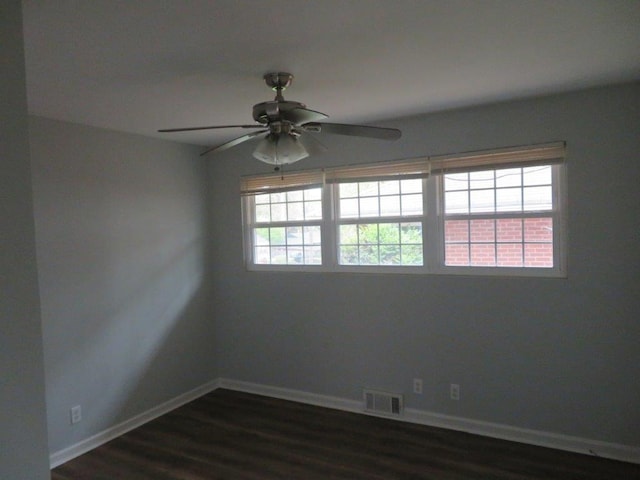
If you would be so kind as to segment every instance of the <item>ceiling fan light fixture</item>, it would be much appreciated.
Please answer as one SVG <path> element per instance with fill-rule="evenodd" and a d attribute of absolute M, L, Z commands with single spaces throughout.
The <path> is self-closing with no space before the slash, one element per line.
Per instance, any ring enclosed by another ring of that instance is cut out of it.
<path fill-rule="evenodd" d="M 300 143 L 296 137 L 290 134 L 283 134 L 279 135 L 273 134 L 268 134 L 258 144 L 253 153 L 253 157 L 265 163 L 277 166 L 294 163 L 309 156 L 309 153 L 304 146 Z"/>
<path fill-rule="evenodd" d="M 225 125 L 163 129 L 158 131 L 166 133 L 229 128 L 257 129 L 251 133 L 246 134 L 221 144 L 206 149 L 199 155 L 220 152 L 250 140 L 257 139 L 265 132 L 269 132 L 260 142 L 253 152 L 253 157 L 265 163 L 277 166 L 294 163 L 311 155 L 326 151 L 326 147 L 308 135 L 305 139 L 312 139 L 315 143 L 304 143 L 300 136 L 308 132 L 315 133 L 325 133 L 359 137 L 365 137 L 383 140 L 396 140 L 402 136 L 399 129 L 350 124 L 324 123 L 328 116 L 324 113 L 308 109 L 304 103 L 285 100 L 282 93 L 292 82 L 294 76 L 286 72 L 273 72 L 264 75 L 265 84 L 277 92 L 274 100 L 259 103 L 253 106 L 253 118 L 256 124 L 240 125 Z"/>

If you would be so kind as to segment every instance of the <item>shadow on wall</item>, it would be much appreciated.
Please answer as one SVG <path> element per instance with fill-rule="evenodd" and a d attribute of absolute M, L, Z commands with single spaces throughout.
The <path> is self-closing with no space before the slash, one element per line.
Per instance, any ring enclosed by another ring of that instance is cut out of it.
<path fill-rule="evenodd" d="M 200 240 L 195 240 L 173 252 L 172 257 L 154 270 L 150 270 L 133 285 L 129 285 L 129 293 L 114 308 L 89 322 L 77 338 L 77 348 L 65 352 L 57 365 L 63 377 L 80 366 L 84 370 L 83 377 L 92 382 L 91 396 L 83 400 L 100 416 L 91 420 L 92 424 L 99 420 L 98 430 L 107 427 L 153 405 L 156 398 L 171 394 L 171 389 L 165 383 L 168 378 L 174 379 L 186 373 L 179 371 L 181 356 L 189 346 L 179 342 L 181 336 L 184 342 L 188 334 L 181 331 L 197 328 L 201 318 L 193 315 L 203 303 L 204 260 L 198 252 Z"/>
<path fill-rule="evenodd" d="M 47 383 L 50 406 L 50 423 L 57 443 L 65 429 L 73 442 L 99 432 L 201 383 L 202 377 L 211 366 L 210 329 L 207 316 L 207 290 L 204 271 L 206 263 L 202 253 L 202 238 L 191 238 L 180 244 L 167 245 L 161 238 L 153 245 L 143 245 L 137 259 L 131 257 L 127 262 L 132 274 L 124 279 L 114 274 L 115 264 L 93 266 L 98 270 L 105 266 L 100 281 L 107 285 L 99 291 L 111 297 L 108 306 L 98 301 L 103 309 L 90 305 L 81 305 L 83 312 L 67 335 L 58 328 L 48 343 Z M 76 404 L 83 405 L 83 424 L 75 426 L 68 425 L 67 409 Z M 140 258 L 150 257 L 163 262 L 141 268 Z M 213 371 L 205 379 L 213 378 Z"/>
<path fill-rule="evenodd" d="M 42 306 L 49 444 L 50 452 L 59 451 L 215 378 L 215 353 L 212 347 L 213 328 L 209 318 L 207 197 L 205 163 L 197 157 L 198 148 L 39 118 L 30 118 L 30 133 L 39 275 Z M 82 406 L 82 422 L 70 425 L 70 407 Z"/>

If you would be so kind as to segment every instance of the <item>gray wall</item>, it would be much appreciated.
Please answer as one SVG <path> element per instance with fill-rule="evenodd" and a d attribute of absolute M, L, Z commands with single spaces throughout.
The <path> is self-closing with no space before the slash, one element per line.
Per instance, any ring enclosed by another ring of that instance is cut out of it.
<path fill-rule="evenodd" d="M 405 136 L 395 144 L 326 135 L 323 140 L 331 149 L 318 158 L 302 160 L 297 169 L 564 140 L 568 143 L 569 236 L 568 247 L 569 274 L 567 279 L 521 278 L 484 278 L 425 275 L 379 275 L 247 272 L 243 266 L 241 220 L 238 184 L 240 175 L 270 170 L 251 158 L 251 144 L 221 154 L 209 163 L 213 207 L 214 297 L 221 377 L 358 400 L 363 386 L 405 392 L 407 407 L 620 444 L 640 446 L 640 279 L 639 272 L 640 84 L 620 86 L 402 119 L 389 124 L 402 128 Z M 448 387 L 451 382 L 461 384 L 461 401 L 448 400 Z M 410 393 L 412 377 L 424 379 L 424 395 Z"/>
<path fill-rule="evenodd" d="M 217 377 L 207 269 L 209 265 L 206 166 L 194 147 L 31 116 L 30 123 L 36 236 L 42 311 L 50 452 L 54 453 Z M 70 426 L 69 411 L 73 405 L 82 405 L 83 422 Z"/>
<path fill-rule="evenodd" d="M 43 352 L 38 294 L 29 155 L 21 8 L 21 1 L 3 1 L 0 10 L 0 47 L 2 62 L 2 74 L 0 78 L 0 188 L 0 478 L 15 480 L 36 480 L 49 478 L 44 387 Z"/>
<path fill-rule="evenodd" d="M 338 136 L 324 137 L 330 152 L 301 162 L 298 169 L 561 140 L 569 145 L 569 278 L 563 279 L 246 272 L 243 264 L 239 175 L 271 170 L 250 157 L 251 145 L 245 145 L 211 158 L 207 168 L 193 147 L 34 117 L 30 121 L 36 237 L 43 322 L 50 452 L 56 452 L 219 376 L 358 400 L 363 386 L 405 392 L 407 407 L 630 445 L 640 445 L 640 382 L 640 323 L 638 177 L 640 83 L 403 119 L 391 123 L 404 129 L 403 140 L 390 144 Z M 2 366 L 21 367 L 25 391 L 35 395 L 24 407 L 42 416 L 38 322 L 34 320 L 7 337 L 14 346 L 2 349 Z M 6 190 L 17 189 L 14 215 L 5 217 L 20 239 L 15 250 L 3 250 L 3 270 L 15 268 L 17 258 L 29 260 L 28 180 L 24 164 L 16 163 L 21 181 L 10 180 Z M 26 277 L 20 302 L 25 318 L 38 318 L 33 264 L 19 272 Z M 83 406 L 83 422 L 70 426 L 69 407 L 79 404 Z M 448 383 L 461 384 L 461 401 L 448 400 Z M 410 394 L 413 377 L 424 379 L 424 395 Z M 36 426 L 29 454 L 44 448 Z M 1 398 L 3 408 L 17 400 Z"/>

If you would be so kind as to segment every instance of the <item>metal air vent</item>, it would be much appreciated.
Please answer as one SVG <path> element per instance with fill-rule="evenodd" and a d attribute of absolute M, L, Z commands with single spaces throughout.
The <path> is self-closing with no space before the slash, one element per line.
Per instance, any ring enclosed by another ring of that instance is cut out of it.
<path fill-rule="evenodd" d="M 364 404 L 364 409 L 365 411 L 377 414 L 398 416 L 402 414 L 403 404 L 402 395 L 373 390 L 365 389 L 363 390 Z"/>

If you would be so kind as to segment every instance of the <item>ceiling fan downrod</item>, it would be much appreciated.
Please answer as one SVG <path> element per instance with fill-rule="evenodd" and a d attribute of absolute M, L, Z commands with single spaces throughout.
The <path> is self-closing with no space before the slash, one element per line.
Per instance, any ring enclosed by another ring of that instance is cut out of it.
<path fill-rule="evenodd" d="M 285 101 L 282 93 L 292 82 L 294 78 L 292 74 L 285 72 L 272 72 L 264 75 L 263 77 L 266 83 L 272 90 L 276 91 L 275 101 Z"/>

